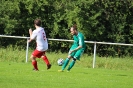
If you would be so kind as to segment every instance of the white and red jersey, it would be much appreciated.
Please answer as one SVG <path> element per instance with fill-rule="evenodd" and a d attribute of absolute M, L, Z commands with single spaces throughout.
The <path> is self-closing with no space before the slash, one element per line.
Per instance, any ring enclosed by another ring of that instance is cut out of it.
<path fill-rule="evenodd" d="M 45 28 L 40 27 L 35 30 L 33 32 L 31 36 L 31 39 L 35 39 L 37 44 L 36 49 L 39 51 L 46 51 L 48 48 L 48 44 L 46 36 L 44 29 Z"/>

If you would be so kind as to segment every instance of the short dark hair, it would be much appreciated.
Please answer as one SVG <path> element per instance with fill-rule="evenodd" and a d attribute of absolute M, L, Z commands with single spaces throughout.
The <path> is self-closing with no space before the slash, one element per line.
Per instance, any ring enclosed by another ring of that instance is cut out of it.
<path fill-rule="evenodd" d="M 75 23 L 72 27 L 74 30 L 77 30 L 77 27 Z"/>
<path fill-rule="evenodd" d="M 34 22 L 34 24 L 38 25 L 36 26 L 41 26 L 41 20 L 39 19 L 35 19 Z"/>

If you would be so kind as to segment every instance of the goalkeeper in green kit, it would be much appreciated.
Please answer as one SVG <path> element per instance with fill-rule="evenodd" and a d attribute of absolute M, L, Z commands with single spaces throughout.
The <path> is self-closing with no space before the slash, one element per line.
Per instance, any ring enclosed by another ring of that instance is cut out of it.
<path fill-rule="evenodd" d="M 68 65 L 67 71 L 70 71 L 71 69 L 74 65 L 76 61 L 76 60 L 80 60 L 80 57 L 83 53 L 86 47 L 84 40 L 84 35 L 80 32 L 77 30 L 77 26 L 75 25 L 70 28 L 70 32 L 73 36 L 74 42 L 69 51 L 68 57 L 66 58 L 63 65 L 61 70 L 58 70 L 59 72 L 63 72 L 66 67 L 68 64 L 71 58 L 72 58 L 72 62 L 71 60 L 69 67 Z"/>

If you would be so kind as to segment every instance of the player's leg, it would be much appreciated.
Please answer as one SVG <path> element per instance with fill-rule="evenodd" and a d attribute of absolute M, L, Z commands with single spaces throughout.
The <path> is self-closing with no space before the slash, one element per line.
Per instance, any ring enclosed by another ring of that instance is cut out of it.
<path fill-rule="evenodd" d="M 68 64 L 71 57 L 72 56 L 68 56 L 68 58 L 66 58 L 62 67 L 62 71 L 65 69 Z"/>
<path fill-rule="evenodd" d="M 70 71 L 70 68 L 71 70 L 74 65 L 76 61 L 76 60 L 80 60 L 81 55 L 83 54 L 84 50 L 78 50 L 75 54 L 72 61 L 71 61 L 69 66 L 67 70 Z"/>
<path fill-rule="evenodd" d="M 68 53 L 68 56 L 64 62 L 63 66 L 62 67 L 62 71 L 65 69 L 68 64 L 70 60 L 75 54 L 75 52 L 70 53 L 72 54 Z M 71 47 L 70 51 L 72 49 Z"/>
<path fill-rule="evenodd" d="M 70 70 L 74 65 L 76 61 L 76 58 L 72 58 L 74 59 L 71 61 L 69 66 L 67 70 L 70 71 Z"/>
<path fill-rule="evenodd" d="M 75 52 L 70 53 L 72 54 L 68 53 L 68 56 L 65 60 L 62 66 L 62 69 L 57 71 L 61 72 L 65 69 L 69 62 L 72 57 L 74 56 Z M 70 48 L 71 51 L 73 48 Z"/>
<path fill-rule="evenodd" d="M 51 67 L 51 65 L 46 55 L 45 56 L 45 51 L 41 57 L 46 64 L 47 65 L 47 69 L 50 69 Z"/>
<path fill-rule="evenodd" d="M 34 68 L 34 70 L 38 70 L 38 66 L 37 63 L 36 58 L 40 58 L 41 57 L 43 53 L 41 51 L 35 50 L 34 50 L 31 56 L 32 64 Z"/>
<path fill-rule="evenodd" d="M 34 68 L 32 69 L 38 71 L 38 68 L 36 59 L 32 54 L 31 57 L 30 57 L 32 61 L 32 64 Z"/>

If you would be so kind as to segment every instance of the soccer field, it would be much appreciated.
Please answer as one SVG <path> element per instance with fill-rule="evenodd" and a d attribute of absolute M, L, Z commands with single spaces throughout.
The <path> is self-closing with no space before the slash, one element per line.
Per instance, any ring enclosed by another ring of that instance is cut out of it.
<path fill-rule="evenodd" d="M 65 72 L 58 72 L 58 70 L 62 67 L 55 65 L 54 64 L 50 70 L 46 70 L 46 68 L 45 64 L 41 63 L 38 63 L 39 67 L 39 71 L 32 71 L 32 66 L 30 62 L 26 63 L 8 62 L 0 62 L 0 88 L 132 88 L 133 86 L 133 70 L 118 70 L 102 69 L 94 68 L 96 69 L 90 68 L 76 67 L 76 66 L 69 72 L 63 71 Z"/>

